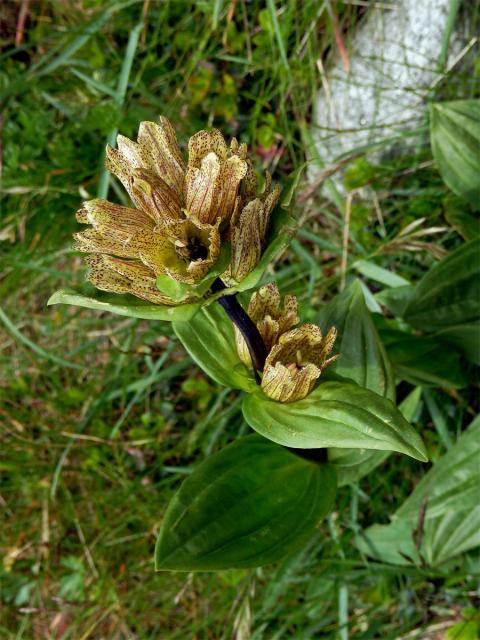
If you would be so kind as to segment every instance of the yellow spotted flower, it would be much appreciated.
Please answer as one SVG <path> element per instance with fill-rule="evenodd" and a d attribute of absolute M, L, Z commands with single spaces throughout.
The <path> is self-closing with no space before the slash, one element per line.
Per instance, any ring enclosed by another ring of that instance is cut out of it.
<path fill-rule="evenodd" d="M 272 399 L 282 402 L 292 402 L 306 397 L 313 389 L 324 368 L 339 357 L 338 356 L 328 357 L 333 347 L 337 333 L 335 327 L 331 327 L 326 336 L 323 336 L 320 328 L 313 324 L 304 324 L 299 327 L 291 330 L 281 335 L 277 343 L 272 348 L 267 357 L 261 384 L 264 393 Z"/>
<path fill-rule="evenodd" d="M 270 176 L 266 176 L 264 192 L 257 196 L 257 180 L 245 146 L 233 139 L 229 148 L 220 132 L 216 130 L 197 132 L 188 143 L 188 162 L 183 159 L 172 125 L 162 116 L 159 123 L 141 122 L 136 143 L 121 135 L 117 139 L 117 150 L 107 146 L 106 167 L 121 180 L 134 206 L 127 207 L 97 199 L 85 202 L 77 214 L 78 222 L 90 225 L 88 229 L 74 235 L 77 250 L 91 254 L 87 260 L 90 266 L 88 278 L 98 289 L 116 293 L 127 293 L 157 304 L 175 305 L 193 301 L 203 296 L 217 276 L 222 275 L 231 287 L 243 279 L 257 266 L 263 250 L 270 214 L 279 197 L 279 187 L 271 188 Z"/>
<path fill-rule="evenodd" d="M 285 296 L 282 306 L 281 298 L 277 285 L 273 283 L 260 288 L 252 295 L 248 310 L 248 314 L 255 324 L 265 343 L 267 353 L 261 383 L 262 389 L 267 396 L 281 402 L 292 402 L 306 397 L 313 389 L 324 368 L 339 356 L 329 357 L 336 338 L 337 331 L 333 326 L 324 338 L 319 327 L 313 324 L 304 324 L 296 328 L 291 328 L 299 322 L 296 296 Z M 235 328 L 237 349 L 240 359 L 248 366 L 252 366 L 248 348 L 240 332 Z"/>

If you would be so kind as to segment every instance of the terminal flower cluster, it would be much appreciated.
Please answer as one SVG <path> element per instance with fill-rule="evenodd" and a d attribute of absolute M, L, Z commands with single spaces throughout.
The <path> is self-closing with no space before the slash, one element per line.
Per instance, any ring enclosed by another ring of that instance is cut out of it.
<path fill-rule="evenodd" d="M 279 186 L 272 186 L 270 176 L 265 176 L 263 192 L 257 194 L 257 179 L 245 145 L 233 139 L 229 148 L 219 130 L 200 131 L 191 137 L 188 144 L 188 160 L 183 159 L 172 124 L 162 116 L 159 123 L 141 122 L 136 142 L 120 135 L 117 140 L 117 150 L 107 146 L 106 166 L 122 182 L 134 206 L 122 206 L 99 198 L 85 202 L 77 213 L 78 221 L 91 227 L 75 235 L 75 248 L 89 254 L 87 261 L 90 267 L 88 278 L 98 289 L 116 293 L 127 293 L 157 304 L 175 305 L 190 302 L 204 296 L 216 276 L 222 275 L 227 283 L 233 285 L 243 280 L 257 265 L 264 248 L 269 219 L 280 193 Z M 169 280 L 178 283 L 180 294 L 171 297 L 172 285 Z"/>

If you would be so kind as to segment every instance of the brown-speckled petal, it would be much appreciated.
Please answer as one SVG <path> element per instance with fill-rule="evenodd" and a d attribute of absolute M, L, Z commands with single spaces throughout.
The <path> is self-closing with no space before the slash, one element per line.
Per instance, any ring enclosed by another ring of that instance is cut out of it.
<path fill-rule="evenodd" d="M 115 240 L 121 244 L 125 244 L 143 228 L 149 229 L 153 229 L 154 225 L 154 220 L 147 214 L 140 210 L 122 206 L 102 199 L 97 198 L 84 203 L 83 207 L 86 212 L 86 218 L 96 231 Z"/>
<path fill-rule="evenodd" d="M 230 273 L 234 280 L 238 282 L 245 278 L 255 267 L 258 263 L 261 255 L 262 247 L 262 241 L 259 228 L 259 220 L 263 214 L 263 203 L 258 199 L 252 201 L 244 208 L 239 217 L 237 225 L 233 228 L 231 240 L 232 251 L 231 260 Z"/>
<path fill-rule="evenodd" d="M 147 168 L 152 170 L 168 184 L 173 189 L 181 196 L 183 189 L 183 185 L 186 167 L 181 153 L 178 144 L 174 130 L 170 122 L 165 118 L 161 116 L 159 125 L 153 122 L 142 122 L 139 129 L 138 140 L 139 146 L 148 153 L 149 161 Z"/>
<path fill-rule="evenodd" d="M 220 162 L 216 153 L 209 153 L 202 159 L 200 168 L 192 167 L 188 167 L 186 178 L 186 210 L 187 216 L 197 220 L 202 223 L 211 223 L 217 218 L 216 213 L 212 208 L 215 198 L 216 182 L 220 172 Z"/>
<path fill-rule="evenodd" d="M 202 160 L 210 153 L 214 153 L 221 161 L 227 159 L 227 146 L 224 138 L 220 131 L 214 129 L 209 131 L 205 130 L 199 131 L 190 138 L 188 146 L 188 167 L 200 168 Z"/>
<path fill-rule="evenodd" d="M 128 277 L 119 273 L 111 268 L 107 263 L 108 257 L 99 255 L 94 255 L 87 258 L 90 268 L 87 278 L 94 286 L 101 290 L 109 292 L 124 294 L 130 294 L 156 304 L 172 304 L 172 301 L 157 290 L 154 278 L 149 283 L 138 279 L 133 281 Z"/>
<path fill-rule="evenodd" d="M 180 219 L 182 216 L 182 203 L 177 194 L 165 181 L 150 170 L 140 169 L 135 169 L 132 174 L 131 179 L 131 189 L 135 203 L 144 211 L 153 216 L 158 224 L 162 224 L 171 219 Z"/>
<path fill-rule="evenodd" d="M 110 237 L 104 236 L 93 229 L 89 228 L 84 231 L 74 234 L 74 249 L 87 253 L 102 253 L 114 255 L 127 258 L 133 258 L 137 256 L 132 250 Z"/>

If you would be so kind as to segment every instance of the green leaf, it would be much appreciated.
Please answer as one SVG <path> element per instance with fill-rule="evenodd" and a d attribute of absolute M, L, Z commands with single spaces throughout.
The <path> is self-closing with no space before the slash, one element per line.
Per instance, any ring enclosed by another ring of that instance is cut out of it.
<path fill-rule="evenodd" d="M 427 513 L 429 518 L 447 515 L 453 510 L 469 510 L 479 506 L 478 500 L 480 493 L 480 473 L 479 460 L 480 434 L 480 416 L 478 416 L 460 436 L 457 441 L 446 454 L 435 463 L 432 468 L 419 483 L 412 494 L 397 511 L 395 518 L 407 519 L 413 523 L 417 521 L 419 510 L 424 499 L 428 497 Z"/>
<path fill-rule="evenodd" d="M 285 446 L 296 448 L 325 448 L 332 447 L 370 449 L 402 452 L 421 461 L 428 461 L 426 451 L 421 438 L 390 401 L 369 390 L 348 382 L 324 382 L 304 399 L 290 403 L 282 403 L 271 400 L 261 392 L 249 395 L 244 399 L 242 408 L 244 416 L 249 425 L 262 435 Z"/>
<path fill-rule="evenodd" d="M 455 228 L 458 233 L 467 241 L 476 239 L 480 234 L 480 220 L 463 209 L 459 210 L 455 209 L 449 211 L 445 214 L 445 218 L 451 226 Z"/>
<path fill-rule="evenodd" d="M 480 492 L 480 472 L 478 462 L 478 456 L 480 437 L 480 415 L 471 424 L 442 458 L 438 460 L 417 486 L 410 496 L 392 517 L 392 523 L 388 525 L 375 525 L 364 531 L 364 537 L 358 540 L 357 544 L 364 553 L 382 561 L 400 564 L 418 563 L 421 559 L 432 566 L 437 566 L 466 551 L 480 545 L 480 507 L 478 503 L 478 496 Z M 421 522 L 424 509 L 423 527 Z"/>
<path fill-rule="evenodd" d="M 370 279 L 383 284 L 388 287 L 395 288 L 407 286 L 410 283 L 406 279 L 389 270 L 379 266 L 372 262 L 367 260 L 359 260 L 352 264 L 352 267 L 361 274 Z"/>
<path fill-rule="evenodd" d="M 387 459 L 391 452 L 366 449 L 354 449 L 328 448 L 328 459 L 330 463 L 334 465 L 337 473 L 337 478 L 338 486 L 340 487 L 357 481 L 369 473 Z M 408 422 L 412 421 L 417 409 L 422 393 L 422 387 L 416 387 L 401 403 L 398 408 L 404 417 Z"/>
<path fill-rule="evenodd" d="M 282 208 L 287 209 L 291 206 L 293 199 L 301 181 L 304 172 L 308 165 L 308 162 L 305 162 L 297 169 L 289 175 L 287 183 L 284 192 L 285 194 L 282 199 L 281 206 Z"/>
<path fill-rule="evenodd" d="M 352 380 L 358 384 L 393 400 L 395 399 L 395 382 L 392 369 L 373 321 L 372 316 L 366 305 L 361 283 L 355 280 L 350 286 L 322 309 L 317 319 L 318 323 L 325 333 L 332 324 L 339 331 L 335 349 L 341 354 L 340 359 L 330 368 L 341 376 Z M 331 447 L 328 452 L 329 459 L 336 467 L 339 481 L 342 485 L 350 483 L 368 473 L 385 460 L 389 452 L 366 449 L 349 449 Z"/>
<path fill-rule="evenodd" d="M 202 462 L 185 481 L 170 503 L 164 518 L 155 551 L 156 570 L 200 571 L 262 566 L 276 561 L 299 548 L 312 536 L 319 521 L 327 515 L 333 505 L 336 489 L 335 472 L 330 465 L 310 462 L 255 434 L 242 438 Z"/>
<path fill-rule="evenodd" d="M 430 129 L 431 143 L 433 155 L 443 179 L 447 185 L 452 191 L 468 200 L 475 207 L 479 207 L 480 197 L 480 156 L 479 152 L 480 144 L 480 100 L 460 100 L 451 102 L 435 103 L 430 105 Z"/>
<path fill-rule="evenodd" d="M 365 301 L 361 286 L 359 281 L 354 281 L 347 289 L 322 308 L 317 318 L 317 322 L 325 334 L 331 326 L 337 327 L 338 335 L 335 348 L 341 357 L 331 366 L 331 370 L 342 377 L 352 380 L 359 385 L 391 399 L 395 400 L 395 382 L 392 369 Z"/>
<path fill-rule="evenodd" d="M 409 302 L 415 291 L 415 287 L 411 284 L 383 290 L 375 294 L 375 299 L 397 317 L 402 317 Z"/>
<path fill-rule="evenodd" d="M 223 309 L 218 303 L 212 303 L 208 307 L 204 307 L 191 319 L 187 322 L 174 322 L 173 327 L 176 334 L 193 360 L 212 378 L 222 385 L 247 391 L 257 386 L 251 372 L 240 360 L 237 353 L 233 325 Z"/>
<path fill-rule="evenodd" d="M 178 281 L 166 274 L 160 274 L 156 280 L 156 286 L 159 291 L 173 300 L 180 303 L 180 302 L 188 297 L 192 290 L 192 285 Z"/>
<path fill-rule="evenodd" d="M 404 315 L 405 320 L 416 328 L 431 332 L 451 326 L 475 320 L 480 317 L 480 280 L 479 275 L 480 238 L 461 246 L 427 272 L 417 284 L 414 293 L 407 306 Z"/>
<path fill-rule="evenodd" d="M 47 305 L 62 304 L 68 304 L 102 311 L 106 311 L 123 316 L 151 320 L 164 320 L 168 321 L 181 320 L 186 321 L 192 318 L 199 308 L 200 304 L 187 304 L 176 306 L 157 305 L 146 302 L 132 296 L 124 295 L 107 295 L 96 291 L 87 295 L 67 287 L 56 292 L 48 300 Z"/>
<path fill-rule="evenodd" d="M 475 364 L 480 366 L 480 328 L 478 323 L 469 323 L 450 327 L 435 334 L 435 338 L 453 345 L 463 353 L 464 357 Z"/>
<path fill-rule="evenodd" d="M 465 621 L 457 623 L 453 625 L 448 629 L 446 633 L 445 640 L 478 640 L 480 633 L 480 623 L 474 620 L 469 621 Z"/>
<path fill-rule="evenodd" d="M 400 380 L 404 380 L 416 385 L 431 386 L 439 386 L 445 388 L 463 388 L 467 383 L 467 379 L 460 361 L 459 353 L 451 349 L 446 349 L 444 345 L 433 337 L 411 335 L 401 331 L 388 329 L 379 331 L 384 342 L 388 355 L 394 367 L 396 375 Z"/>

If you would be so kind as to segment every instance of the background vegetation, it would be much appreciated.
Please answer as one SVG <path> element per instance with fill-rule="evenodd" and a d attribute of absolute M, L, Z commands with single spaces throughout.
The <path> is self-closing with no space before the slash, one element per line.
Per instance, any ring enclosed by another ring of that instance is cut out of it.
<path fill-rule="evenodd" d="M 194 131 L 212 124 L 250 144 L 259 169 L 268 168 L 281 183 L 304 165 L 310 145 L 312 110 L 319 81 L 317 63 L 348 55 L 349 36 L 366 11 L 365 3 L 304 2 L 188 2 L 71 0 L 2 3 L 1 57 L 2 125 L 0 369 L 0 491 L 2 564 L 0 568 L 0 634 L 2 638 L 131 638 L 359 638 L 440 638 L 453 626 L 450 637 L 474 639 L 477 627 L 461 622 L 476 616 L 478 572 L 473 562 L 432 570 L 370 562 L 353 544 L 356 533 L 374 523 L 386 523 L 429 467 L 395 454 L 360 483 L 341 489 L 336 508 L 305 551 L 269 569 L 192 575 L 153 572 L 153 544 L 168 500 L 195 463 L 248 430 L 241 416 L 237 393 L 214 384 L 189 360 L 167 323 L 137 321 L 76 308 L 46 307 L 47 298 L 58 288 L 84 282 L 84 267 L 70 247 L 72 233 L 78 228 L 73 214 L 82 200 L 108 191 L 112 200 L 125 197 L 103 171 L 103 148 L 118 130 L 133 138 L 139 122 L 164 114 L 174 121 L 183 144 Z M 332 200 L 301 182 L 295 211 L 302 221 L 300 233 L 276 267 L 275 276 L 282 290 L 299 294 L 304 318 L 314 318 L 323 304 L 356 274 L 373 293 L 397 275 L 414 282 L 465 237 L 464 204 L 445 187 L 432 159 L 427 132 L 421 128 L 411 148 L 374 165 L 362 154 L 346 164 L 345 187 L 355 197 L 346 199 L 331 187 Z M 413 419 L 435 461 L 478 411 L 472 364 L 447 354 L 449 361 L 428 371 L 428 356 L 414 364 L 397 389 L 400 401 L 419 383 L 425 388 Z M 478 66 L 439 83 L 435 98 L 471 97 L 478 86 Z"/>

